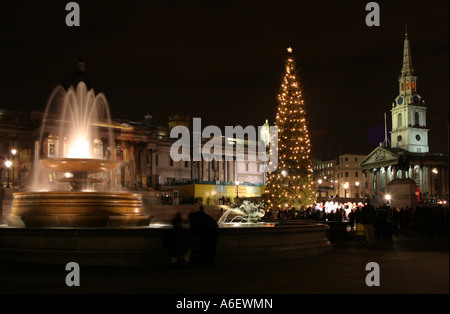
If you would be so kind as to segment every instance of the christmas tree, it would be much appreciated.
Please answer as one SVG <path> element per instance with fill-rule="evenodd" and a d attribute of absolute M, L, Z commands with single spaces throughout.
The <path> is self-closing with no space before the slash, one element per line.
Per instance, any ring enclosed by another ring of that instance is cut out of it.
<path fill-rule="evenodd" d="M 302 87 L 296 74 L 295 60 L 292 55 L 292 49 L 288 47 L 288 57 L 286 61 L 285 72 L 284 76 L 282 80 L 280 92 L 277 97 L 278 103 L 276 121 L 276 126 L 278 129 L 278 164 L 276 169 L 268 174 L 267 184 L 265 192 L 265 199 L 268 209 L 273 210 L 307 207 L 314 204 L 316 192 L 313 183 L 313 171 L 311 153 L 311 145 L 308 131 L 305 107 L 302 92 Z"/>

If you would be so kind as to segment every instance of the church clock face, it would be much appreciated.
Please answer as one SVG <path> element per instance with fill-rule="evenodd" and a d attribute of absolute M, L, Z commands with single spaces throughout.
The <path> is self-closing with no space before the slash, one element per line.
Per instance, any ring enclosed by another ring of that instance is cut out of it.
<path fill-rule="evenodd" d="M 403 97 L 399 97 L 397 100 L 398 105 L 401 105 L 403 102 Z"/>
<path fill-rule="evenodd" d="M 417 102 L 418 104 L 420 99 L 418 95 L 414 95 L 413 98 L 413 102 L 417 104 Z"/>

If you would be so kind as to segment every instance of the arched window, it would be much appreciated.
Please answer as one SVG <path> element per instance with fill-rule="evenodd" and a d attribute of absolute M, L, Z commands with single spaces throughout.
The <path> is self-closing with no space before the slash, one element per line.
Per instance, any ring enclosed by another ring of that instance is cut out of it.
<path fill-rule="evenodd" d="M 403 127 L 402 126 L 402 115 L 400 112 L 397 116 L 397 128 Z"/>
<path fill-rule="evenodd" d="M 420 122 L 419 117 L 419 113 L 417 112 L 415 112 L 414 117 L 414 121 L 415 125 L 419 125 L 419 120 Z"/>

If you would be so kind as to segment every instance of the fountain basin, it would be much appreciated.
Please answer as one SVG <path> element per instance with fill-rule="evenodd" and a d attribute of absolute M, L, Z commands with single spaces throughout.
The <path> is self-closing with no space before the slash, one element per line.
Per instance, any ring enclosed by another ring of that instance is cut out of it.
<path fill-rule="evenodd" d="M 99 192 L 24 192 L 22 193 L 15 193 L 11 213 L 7 218 L 8 225 L 15 227 L 105 227 L 138 226 L 148 225 L 150 221 L 150 217 L 143 215 L 141 194 L 131 193 Z"/>
<path fill-rule="evenodd" d="M 41 160 L 41 163 L 46 167 L 55 171 L 62 172 L 72 172 L 95 173 L 104 172 L 114 170 L 120 163 L 120 161 L 86 158 L 50 158 Z"/>
<path fill-rule="evenodd" d="M 7 261 L 56 264 L 65 264 L 70 261 L 74 261 L 83 265 L 164 265 L 167 256 L 163 244 L 163 238 L 170 228 L 133 227 L 125 228 L 14 228 L 0 227 L 0 259 Z M 273 227 L 231 228 L 220 228 L 215 261 L 220 264 L 241 261 L 263 262 L 268 260 L 295 259 L 331 252 L 332 247 L 326 236 L 328 226 L 316 223 L 285 223 L 280 222 Z M 194 238 L 192 242 L 193 247 L 198 247 L 199 239 Z"/>

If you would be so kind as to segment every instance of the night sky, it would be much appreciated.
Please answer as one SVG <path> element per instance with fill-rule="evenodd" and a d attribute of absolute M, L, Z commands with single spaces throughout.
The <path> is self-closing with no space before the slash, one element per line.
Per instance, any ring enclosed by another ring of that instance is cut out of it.
<path fill-rule="evenodd" d="M 393 100 L 398 94 L 398 79 L 402 65 L 404 25 L 407 24 L 415 73 L 418 77 L 418 93 L 426 99 L 430 150 L 436 152 L 448 152 L 449 67 L 448 44 L 449 28 L 448 1 L 377 1 L 381 9 L 381 27 L 368 27 L 365 23 L 367 1 L 211 1 L 77 1 L 81 11 L 81 27 L 68 27 L 65 23 L 67 1 L 3 1 L 0 10 L 0 54 L 2 62 L 0 80 L 0 108 L 43 111 L 53 88 L 76 70 L 77 61 L 81 58 L 86 62 L 86 70 L 102 88 L 108 100 L 113 118 L 141 121 L 148 112 L 160 122 L 167 122 L 169 116 L 178 113 L 202 118 L 203 127 L 207 125 L 262 125 L 267 118 L 273 125 L 277 106 L 276 99 L 284 69 L 287 47 L 292 46 L 304 89 L 313 153 L 317 158 L 339 153 L 369 154 L 384 138 L 384 113 L 387 114 L 389 129 L 391 124 L 390 111 Z"/>

